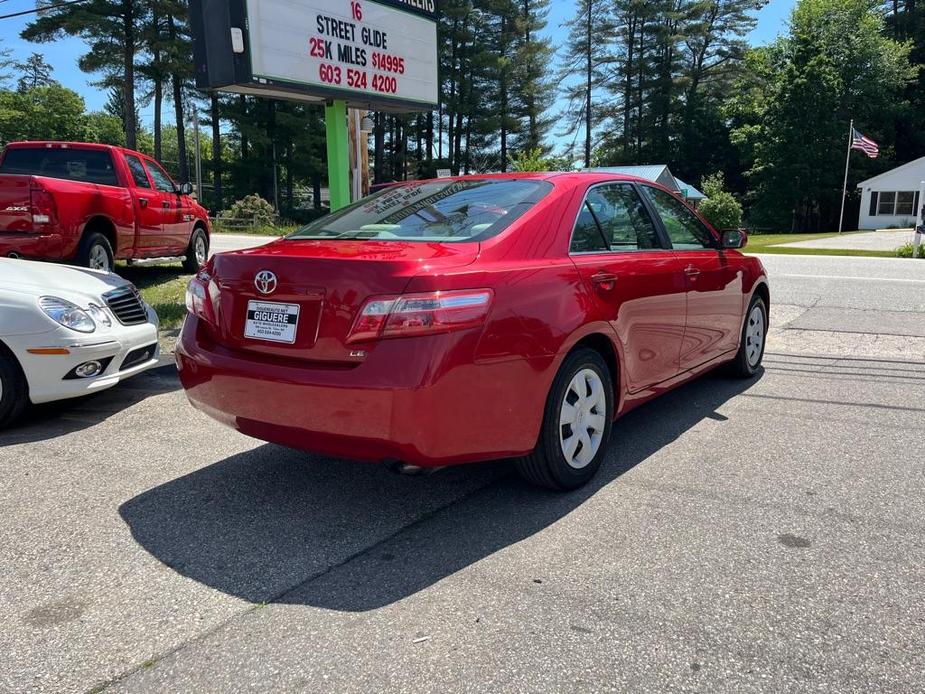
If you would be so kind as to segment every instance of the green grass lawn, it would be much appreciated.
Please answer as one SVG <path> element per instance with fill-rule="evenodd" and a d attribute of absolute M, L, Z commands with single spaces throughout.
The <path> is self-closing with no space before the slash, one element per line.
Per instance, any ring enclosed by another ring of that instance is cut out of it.
<path fill-rule="evenodd" d="M 897 257 L 894 251 L 851 250 L 783 247 L 778 245 L 779 244 L 836 237 L 840 235 L 833 233 L 796 234 L 787 233 L 766 234 L 749 234 L 747 245 L 744 251 L 750 253 L 844 256 L 887 257 Z M 842 236 L 850 235 L 857 232 L 844 232 Z"/>

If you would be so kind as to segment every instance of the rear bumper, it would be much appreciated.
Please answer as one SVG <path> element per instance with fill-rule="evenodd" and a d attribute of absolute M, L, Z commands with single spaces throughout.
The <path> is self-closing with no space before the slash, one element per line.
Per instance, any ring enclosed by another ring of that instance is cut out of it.
<path fill-rule="evenodd" d="M 198 320 L 188 317 L 175 352 L 181 381 L 192 404 L 215 419 L 247 435 L 267 441 L 335 457 L 371 461 L 404 461 L 424 468 L 521 455 L 531 451 L 537 440 L 547 386 L 543 365 L 520 359 L 478 365 L 458 357 L 471 352 L 478 336 L 464 333 L 388 341 L 378 344 L 363 363 L 344 367 L 275 360 L 231 350 L 197 338 Z"/>
<path fill-rule="evenodd" d="M 59 260 L 68 257 L 68 245 L 64 238 L 61 234 L 36 232 L 16 232 L 0 231 L 0 256 L 9 256 L 13 254 L 26 258 Z"/>

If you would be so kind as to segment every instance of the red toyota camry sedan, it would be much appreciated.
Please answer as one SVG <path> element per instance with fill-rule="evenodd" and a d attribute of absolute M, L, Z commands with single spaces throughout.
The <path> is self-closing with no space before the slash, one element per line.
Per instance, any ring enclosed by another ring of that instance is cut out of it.
<path fill-rule="evenodd" d="M 741 377 L 752 376 L 761 363 L 768 324 L 769 288 L 760 260 L 740 254 L 746 238 L 739 230 L 719 234 L 673 193 L 648 181 L 602 173 L 539 173 L 478 176 L 413 182 L 393 186 L 263 247 L 215 255 L 190 283 L 187 295 L 188 314 L 176 354 L 180 377 L 192 404 L 221 422 L 259 439 L 333 456 L 421 468 L 512 457 L 528 481 L 558 489 L 573 489 L 590 479 L 603 462 L 613 419 L 655 396 L 725 362 Z"/>

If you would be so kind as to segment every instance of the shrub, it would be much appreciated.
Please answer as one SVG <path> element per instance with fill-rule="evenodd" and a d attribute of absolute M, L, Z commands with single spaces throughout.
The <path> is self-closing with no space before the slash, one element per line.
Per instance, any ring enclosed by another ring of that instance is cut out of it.
<path fill-rule="evenodd" d="M 699 205 L 699 211 L 717 229 L 730 229 L 740 227 L 742 222 L 742 207 L 732 194 L 724 190 L 724 179 L 723 174 L 719 172 L 704 178 L 702 182 L 703 191 L 709 197 Z"/>
<path fill-rule="evenodd" d="M 254 220 L 256 225 L 263 225 L 270 226 L 274 225 L 276 217 L 274 209 L 271 203 L 256 194 L 251 194 L 233 203 L 231 208 L 222 212 L 220 216 L 235 219 L 250 220 Z"/>
<path fill-rule="evenodd" d="M 898 258 L 913 258 L 914 245 L 911 241 L 897 248 L 895 252 Z M 918 258 L 925 258 L 925 241 L 920 246 L 918 252 Z"/>

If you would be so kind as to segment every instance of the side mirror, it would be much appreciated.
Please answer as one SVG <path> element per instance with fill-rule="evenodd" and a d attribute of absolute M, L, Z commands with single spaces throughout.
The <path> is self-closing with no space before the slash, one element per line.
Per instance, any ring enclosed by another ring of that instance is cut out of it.
<path fill-rule="evenodd" d="M 746 246 L 747 240 L 747 235 L 744 230 L 738 229 L 730 229 L 722 231 L 721 246 L 724 249 L 740 249 Z"/>
<path fill-rule="evenodd" d="M 193 195 L 193 185 L 189 181 L 178 186 L 178 193 L 182 195 Z"/>

